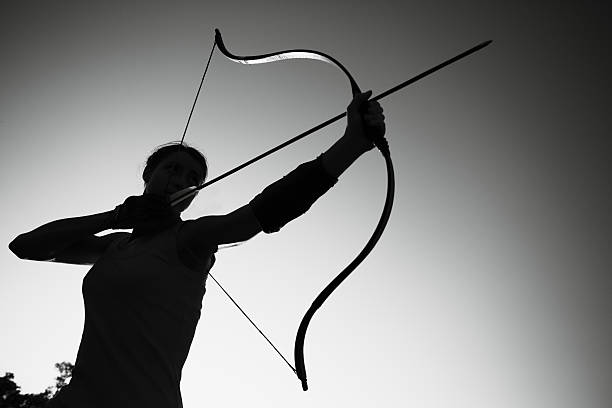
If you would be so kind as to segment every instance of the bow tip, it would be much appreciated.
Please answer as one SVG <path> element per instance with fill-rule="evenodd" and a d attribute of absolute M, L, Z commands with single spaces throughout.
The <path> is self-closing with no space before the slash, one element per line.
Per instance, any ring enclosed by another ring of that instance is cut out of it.
<path fill-rule="evenodd" d="M 303 391 L 307 391 L 308 390 L 308 386 L 307 381 L 306 379 L 302 379 L 301 381 L 302 383 L 302 387 Z"/>

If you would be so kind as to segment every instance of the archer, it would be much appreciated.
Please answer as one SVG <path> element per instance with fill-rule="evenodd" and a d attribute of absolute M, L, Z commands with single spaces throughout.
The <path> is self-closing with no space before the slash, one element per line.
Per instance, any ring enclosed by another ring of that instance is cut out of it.
<path fill-rule="evenodd" d="M 174 206 L 170 205 L 170 195 L 191 186 L 202 186 L 207 176 L 207 160 L 197 149 L 177 143 L 160 146 L 148 159 L 143 173 L 144 191 L 142 195 L 129 197 L 112 211 L 53 221 L 15 238 L 9 245 L 10 250 L 21 259 L 93 266 L 84 277 L 82 289 L 85 307 L 85 323 L 71 382 L 50 402 L 50 407 L 120 407 L 175 408 L 182 407 L 180 387 L 181 371 L 186 360 L 200 314 L 207 276 L 214 263 L 219 245 L 245 241 L 262 232 L 277 232 L 287 223 L 305 213 L 313 203 L 336 183 L 340 175 L 360 156 L 374 147 L 373 141 L 385 135 L 384 111 L 377 101 L 369 101 L 371 91 L 356 95 L 347 108 L 347 126 L 344 135 L 316 159 L 302 164 L 283 178 L 270 185 L 247 204 L 225 215 L 205 216 L 192 220 L 181 220 L 181 214 L 193 201 L 194 195 Z M 132 229 L 131 233 L 115 232 L 102 236 L 94 235 L 110 229 Z"/>

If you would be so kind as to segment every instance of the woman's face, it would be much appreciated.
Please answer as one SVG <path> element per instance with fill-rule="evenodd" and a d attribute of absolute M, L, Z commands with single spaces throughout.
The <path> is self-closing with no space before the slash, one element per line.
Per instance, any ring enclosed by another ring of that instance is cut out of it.
<path fill-rule="evenodd" d="M 172 194 L 176 192 L 191 186 L 198 186 L 204 179 L 204 170 L 199 162 L 186 152 L 175 152 L 162 161 L 158 165 L 153 171 L 149 180 L 145 187 L 145 193 L 163 195 L 168 197 Z M 179 213 L 184 211 L 190 204 L 195 196 L 185 200 L 173 207 Z"/>

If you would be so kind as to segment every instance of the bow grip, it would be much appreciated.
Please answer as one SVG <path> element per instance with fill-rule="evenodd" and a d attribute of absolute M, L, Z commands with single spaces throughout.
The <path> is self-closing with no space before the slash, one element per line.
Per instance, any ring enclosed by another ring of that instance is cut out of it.
<path fill-rule="evenodd" d="M 371 137 L 369 132 L 367 131 L 368 127 L 363 121 L 363 116 L 367 111 L 368 104 L 373 100 L 369 99 L 360 106 L 358 110 L 361 116 L 362 124 L 366 132 L 366 136 L 374 145 L 374 146 L 378 148 L 384 156 L 390 156 L 390 152 L 388 142 L 384 135 L 376 137 Z"/>

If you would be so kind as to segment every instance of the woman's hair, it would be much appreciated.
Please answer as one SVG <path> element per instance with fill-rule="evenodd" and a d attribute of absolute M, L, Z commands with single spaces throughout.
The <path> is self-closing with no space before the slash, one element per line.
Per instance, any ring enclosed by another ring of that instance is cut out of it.
<path fill-rule="evenodd" d="M 158 146 L 150 155 L 147 160 L 142 176 L 145 186 L 149 181 L 151 176 L 156 167 L 166 158 L 172 154 L 178 152 L 183 151 L 191 155 L 194 159 L 200 163 L 203 169 L 203 177 L 202 184 L 207 176 L 208 167 L 205 156 L 197 149 L 188 145 L 184 141 L 183 143 L 177 142 L 170 142 L 163 145 Z"/>

